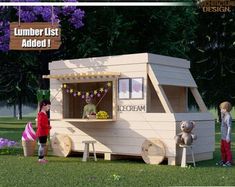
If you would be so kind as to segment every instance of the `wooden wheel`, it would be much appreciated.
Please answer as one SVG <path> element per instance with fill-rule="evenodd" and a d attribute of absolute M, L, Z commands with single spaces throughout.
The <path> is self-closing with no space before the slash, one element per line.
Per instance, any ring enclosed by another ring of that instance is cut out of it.
<path fill-rule="evenodd" d="M 163 142 L 156 138 L 149 138 L 151 139 L 146 139 L 143 143 L 141 149 L 141 155 L 146 164 L 158 164 L 162 162 L 165 156 L 165 148 Z"/>
<path fill-rule="evenodd" d="M 51 141 L 51 145 L 54 155 L 60 156 L 67 157 L 71 151 L 72 147 L 72 142 L 69 136 L 67 135 L 60 134 L 56 134 L 52 137 Z"/>

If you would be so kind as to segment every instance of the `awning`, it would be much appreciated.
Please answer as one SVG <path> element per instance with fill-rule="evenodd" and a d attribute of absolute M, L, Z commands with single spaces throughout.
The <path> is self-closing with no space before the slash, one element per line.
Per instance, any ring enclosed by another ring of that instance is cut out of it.
<path fill-rule="evenodd" d="M 119 72 L 88 72 L 84 73 L 79 73 L 63 74 L 59 74 L 45 75 L 41 76 L 45 79 L 49 79 L 66 80 L 79 80 L 88 79 L 105 78 L 112 78 L 119 77 L 121 73 Z"/>
<path fill-rule="evenodd" d="M 148 67 L 148 74 L 152 74 L 152 78 L 156 79 L 156 83 L 160 85 L 181 86 L 184 87 L 197 87 L 196 83 L 193 78 L 188 68 L 184 68 L 172 67 L 161 65 L 149 64 Z"/>

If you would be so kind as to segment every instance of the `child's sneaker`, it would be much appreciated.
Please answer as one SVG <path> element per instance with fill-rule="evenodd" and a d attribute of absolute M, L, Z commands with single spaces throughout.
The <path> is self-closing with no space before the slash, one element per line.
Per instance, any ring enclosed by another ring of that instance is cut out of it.
<path fill-rule="evenodd" d="M 48 161 L 44 159 L 40 159 L 39 158 L 38 163 L 42 164 L 46 164 Z"/>
<path fill-rule="evenodd" d="M 218 166 L 223 166 L 224 165 L 224 161 L 222 160 L 221 160 L 215 164 Z"/>
<path fill-rule="evenodd" d="M 222 165 L 225 167 L 231 167 L 232 165 L 232 163 L 228 161 Z"/>

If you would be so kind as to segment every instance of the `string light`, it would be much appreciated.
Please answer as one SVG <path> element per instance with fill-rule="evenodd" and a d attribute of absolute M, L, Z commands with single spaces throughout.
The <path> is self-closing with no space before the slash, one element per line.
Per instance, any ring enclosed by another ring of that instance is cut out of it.
<path fill-rule="evenodd" d="M 73 95 L 75 97 L 77 96 L 82 98 L 83 99 L 84 99 L 89 96 L 92 98 L 96 96 L 99 97 L 101 97 L 102 94 L 107 93 L 109 89 L 112 85 L 112 83 L 110 82 L 108 82 L 104 84 L 104 86 L 97 89 L 97 88 L 94 90 L 77 90 L 73 88 L 70 87 L 69 84 L 64 83 L 64 84 L 61 85 L 61 88 L 65 88 L 63 89 L 67 92 L 66 93 Z"/>

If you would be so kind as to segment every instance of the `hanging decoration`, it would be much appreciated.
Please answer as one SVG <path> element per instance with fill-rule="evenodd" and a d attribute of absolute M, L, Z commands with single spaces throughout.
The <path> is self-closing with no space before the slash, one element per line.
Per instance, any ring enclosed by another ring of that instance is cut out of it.
<path fill-rule="evenodd" d="M 75 97 L 82 97 L 80 98 L 84 99 L 89 96 L 89 97 L 93 98 L 94 97 L 98 97 L 98 98 L 107 93 L 109 89 L 112 85 L 112 83 L 110 82 L 106 82 L 108 83 L 105 83 L 103 87 L 98 88 L 94 90 L 87 91 L 81 90 L 76 90 L 73 88 L 69 86 L 70 85 L 65 83 L 61 85 L 61 88 L 66 91 L 65 92 L 74 96 Z"/>

